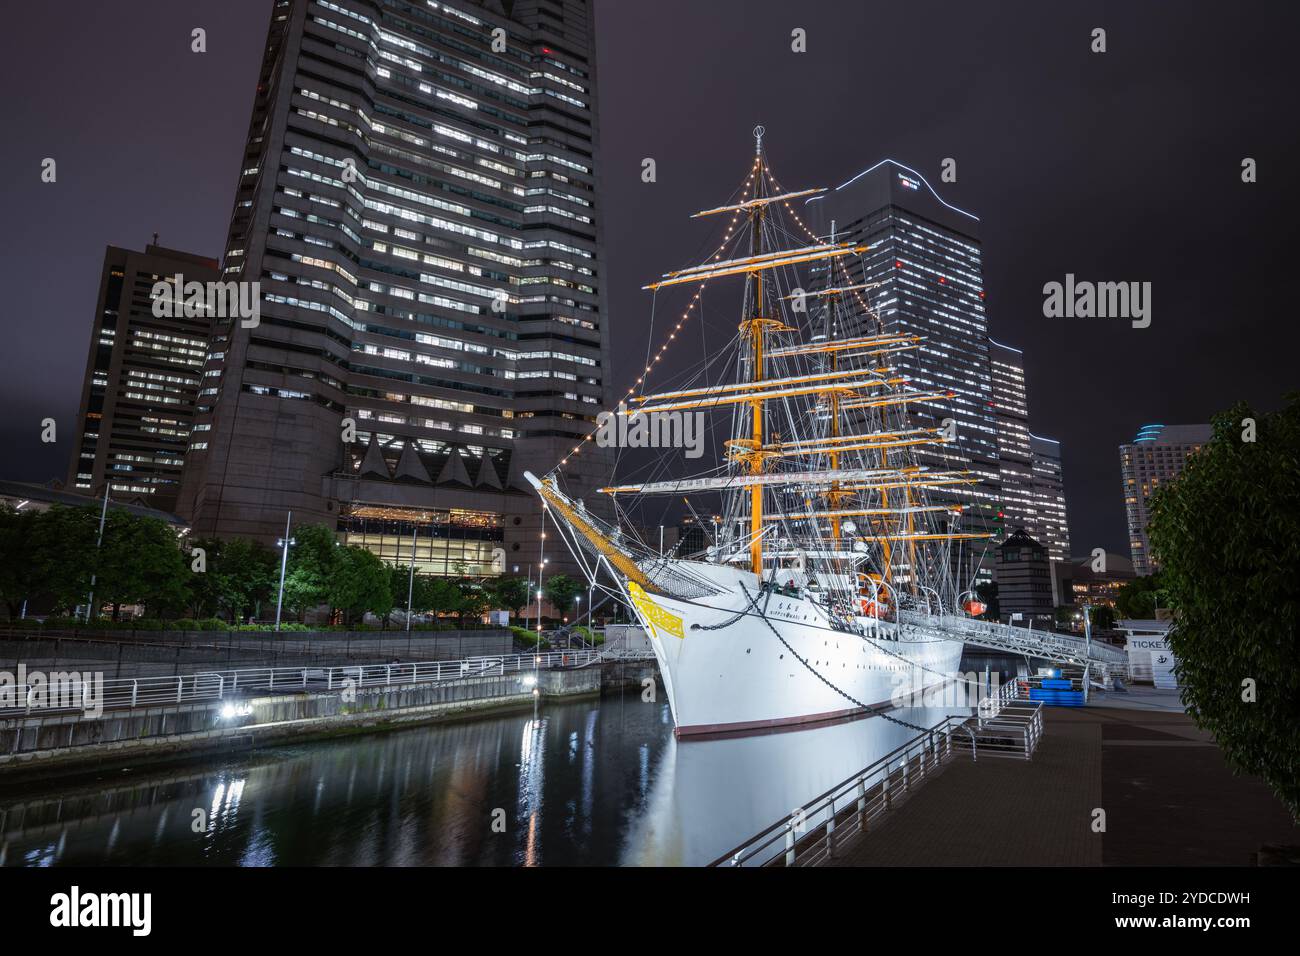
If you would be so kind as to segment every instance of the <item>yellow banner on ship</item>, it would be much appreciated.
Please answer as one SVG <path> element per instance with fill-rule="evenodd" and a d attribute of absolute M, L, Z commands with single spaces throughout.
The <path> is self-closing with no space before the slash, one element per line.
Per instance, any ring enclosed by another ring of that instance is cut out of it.
<path fill-rule="evenodd" d="M 639 584 L 634 581 L 628 581 L 628 589 L 632 602 L 650 626 L 653 635 L 658 628 L 680 639 L 685 639 L 682 620 L 654 603 Z"/>

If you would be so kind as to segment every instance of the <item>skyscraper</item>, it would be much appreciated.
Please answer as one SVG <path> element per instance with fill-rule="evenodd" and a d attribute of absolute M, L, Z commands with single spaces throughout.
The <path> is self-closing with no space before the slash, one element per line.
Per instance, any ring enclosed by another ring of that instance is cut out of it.
<path fill-rule="evenodd" d="M 1033 521 L 1034 535 L 1047 549 L 1053 562 L 1068 562 L 1071 557 L 1069 526 L 1065 494 L 1060 441 L 1030 434 L 1030 442 L 1032 475 Z"/>
<path fill-rule="evenodd" d="M 69 466 L 66 487 L 98 496 L 108 479 L 111 498 L 141 500 L 150 507 L 168 512 L 175 508 L 203 370 L 209 323 L 207 313 L 184 315 L 184 309 L 168 309 L 172 316 L 154 315 L 154 287 L 178 273 L 202 283 L 217 279 L 216 260 L 151 244 L 140 252 L 109 245 L 105 254 L 77 422 L 75 451 Z"/>
<path fill-rule="evenodd" d="M 413 3 L 405 0 L 279 0 L 274 5 L 223 262 L 223 277 L 260 285 L 260 321 L 215 321 L 181 505 L 198 533 L 275 539 L 292 509 L 295 522 L 323 522 L 388 559 L 409 560 L 414 535 L 417 565 L 433 573 L 489 573 L 538 556 L 540 508 L 521 478 L 523 468 L 547 472 L 589 433 L 610 392 L 596 175 L 598 139 L 590 0 L 498 0 Z M 589 443 L 565 471 L 571 486 L 589 487 L 609 475 L 600 449 Z"/>
<path fill-rule="evenodd" d="M 1132 443 L 1120 445 L 1121 473 L 1133 568 L 1137 575 L 1146 576 L 1159 568 L 1151 555 L 1147 529 L 1151 496 L 1164 484 L 1175 478 L 1182 470 L 1188 458 L 1212 437 L 1212 428 L 1208 425 L 1167 426 L 1159 424 L 1143 425 Z"/>
<path fill-rule="evenodd" d="M 870 246 L 870 251 L 843 259 L 846 282 L 881 284 L 868 293 L 887 330 L 924 336 L 920 350 L 900 353 L 894 365 L 918 389 L 954 392 L 952 400 L 913 406 L 913 420 L 917 426 L 940 426 L 947 418 L 956 422 L 956 442 L 917 454 L 922 464 L 938 469 L 969 469 L 981 478 L 980 484 L 931 491 L 936 502 L 951 501 L 969 506 L 959 525 L 962 531 L 1000 533 L 1001 486 L 997 418 L 990 361 L 978 218 L 944 201 L 918 173 L 892 160 L 883 160 L 806 205 L 819 236 Z M 969 586 L 976 567 L 982 580 L 991 578 L 993 542 L 973 541 L 953 550 L 961 556 L 960 585 Z"/>
<path fill-rule="evenodd" d="M 1005 517 L 1004 526 L 1009 529 L 1024 528 L 1034 540 L 1042 541 L 1033 486 L 1034 480 L 1033 457 L 1029 427 L 1029 410 L 1022 351 L 989 339 L 988 345 L 993 401 L 996 414 L 999 476 L 1002 489 L 1002 507 Z"/>

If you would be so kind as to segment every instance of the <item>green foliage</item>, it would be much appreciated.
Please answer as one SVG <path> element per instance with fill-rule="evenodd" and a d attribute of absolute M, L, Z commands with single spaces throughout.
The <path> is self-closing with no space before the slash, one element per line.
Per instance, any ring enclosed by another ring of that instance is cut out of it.
<path fill-rule="evenodd" d="M 582 583 L 562 574 L 556 574 L 546 581 L 543 588 L 545 596 L 555 609 L 562 616 L 573 612 L 575 608 L 575 598 L 585 593 L 586 589 Z"/>
<path fill-rule="evenodd" d="M 515 641 L 526 651 L 549 649 L 550 643 L 544 638 L 539 639 L 539 635 L 537 631 L 511 625 L 510 629 L 515 637 Z"/>
<path fill-rule="evenodd" d="M 427 608 L 436 615 L 459 612 L 462 606 L 463 595 L 461 589 L 454 580 L 444 577 L 434 577 L 429 580 L 425 597 Z"/>
<path fill-rule="evenodd" d="M 176 531 L 163 519 L 136 516 L 124 510 L 109 508 L 101 546 L 90 554 L 97 576 L 95 587 L 96 600 L 114 605 L 144 603 L 152 616 L 160 617 L 186 606 L 190 573 L 178 544 Z"/>
<path fill-rule="evenodd" d="M 461 580 L 457 585 L 461 595 L 459 613 L 462 623 L 467 617 L 480 620 L 490 607 L 490 594 L 481 584 L 468 580 Z"/>
<path fill-rule="evenodd" d="M 1116 608 L 1121 618 L 1141 620 L 1150 620 L 1156 618 L 1156 605 L 1164 599 L 1164 588 L 1161 575 L 1157 573 L 1149 576 L 1138 577 L 1122 585 L 1116 594 Z"/>
<path fill-rule="evenodd" d="M 40 560 L 33 560 L 39 555 L 43 538 L 40 527 L 41 513 L 33 510 L 17 510 L 7 507 L 0 507 L 0 598 L 7 606 L 11 622 L 19 619 L 24 601 L 42 591 L 45 571 Z"/>
<path fill-rule="evenodd" d="M 1116 616 L 1113 609 L 1104 605 L 1093 606 L 1090 610 L 1090 619 L 1093 628 L 1108 630 L 1114 628 L 1116 620 Z"/>
<path fill-rule="evenodd" d="M 1189 460 L 1180 477 L 1155 495 L 1149 529 L 1153 552 L 1162 567 L 1162 583 L 1176 620 L 1168 640 L 1178 659 L 1177 673 L 1189 713 L 1201 728 L 1210 730 L 1235 770 L 1259 775 L 1300 820 L 1300 654 L 1300 395 L 1290 395 L 1284 409 L 1261 415 L 1242 402 L 1214 419 L 1214 438 Z M 1243 441 L 1246 418 L 1256 422 L 1255 441 Z M 1253 681 L 1253 701 L 1243 687 Z"/>
<path fill-rule="evenodd" d="M 359 546 L 336 548 L 326 596 L 332 606 L 343 610 L 346 624 L 368 612 L 384 617 L 392 610 L 393 600 L 390 588 L 390 571 L 377 555 Z"/>
<path fill-rule="evenodd" d="M 273 599 L 278 583 L 278 561 L 276 552 L 258 541 L 237 538 L 224 541 L 217 539 L 195 539 L 191 541 L 187 565 L 190 570 L 190 607 L 196 616 L 210 616 L 219 611 L 229 615 L 232 622 L 240 622 L 261 603 Z M 195 550 L 201 547 L 205 553 L 206 571 L 194 571 Z"/>
<path fill-rule="evenodd" d="M 330 594 L 330 582 L 335 570 L 338 547 L 334 532 L 325 525 L 309 525 L 295 528 L 291 536 L 295 543 L 290 548 L 284 591 L 284 603 L 297 615 L 328 601 Z"/>
<path fill-rule="evenodd" d="M 37 527 L 39 540 L 31 558 L 41 571 L 44 591 L 53 597 L 56 607 L 70 611 L 86 601 L 89 591 L 100 511 L 90 507 L 71 508 L 55 506 L 39 515 Z"/>
<path fill-rule="evenodd" d="M 491 584 L 491 592 L 493 600 L 497 607 L 510 610 L 514 616 L 518 617 L 521 609 L 530 602 L 529 584 L 526 580 L 515 577 L 504 577 L 496 580 Z"/>

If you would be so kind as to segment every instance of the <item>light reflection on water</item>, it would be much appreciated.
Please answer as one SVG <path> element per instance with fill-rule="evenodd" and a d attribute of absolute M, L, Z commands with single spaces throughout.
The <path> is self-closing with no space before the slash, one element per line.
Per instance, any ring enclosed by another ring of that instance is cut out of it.
<path fill-rule="evenodd" d="M 117 771 L 76 787 L 0 794 L 0 865 L 531 865 L 546 864 L 697 865 L 710 860 L 904 742 L 913 731 L 879 717 L 772 735 L 676 742 L 666 703 L 647 704 L 632 696 L 543 706 L 538 714 L 521 713 L 287 747 L 178 768 Z M 947 711 L 907 709 L 893 715 L 924 727 L 938 722 Z"/>

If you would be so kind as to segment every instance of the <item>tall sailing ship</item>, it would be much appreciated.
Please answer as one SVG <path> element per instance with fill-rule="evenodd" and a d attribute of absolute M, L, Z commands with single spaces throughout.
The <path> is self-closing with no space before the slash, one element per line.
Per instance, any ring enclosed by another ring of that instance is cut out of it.
<path fill-rule="evenodd" d="M 962 623 L 980 608 L 956 577 L 953 547 L 988 535 L 961 531 L 962 505 L 930 492 L 977 482 L 971 472 L 923 466 L 917 450 L 956 440 L 951 426 L 918 426 L 909 421 L 909 407 L 949 401 L 953 393 L 915 388 L 891 363 L 898 354 L 922 348 L 922 337 L 890 330 L 870 304 L 874 283 L 853 283 L 844 264 L 870 248 L 815 235 L 800 222 L 792 204 L 824 190 L 782 191 L 768 167 L 758 126 L 756 153 L 738 202 L 697 213 L 696 217 L 732 216 L 718 252 L 703 264 L 663 275 L 649 290 L 743 276 L 743 304 L 737 334 L 724 354 L 730 369 L 722 382 L 631 396 L 618 413 L 655 422 L 657 416 L 702 412 L 731 417 L 721 465 L 708 474 L 604 487 L 614 508 L 597 510 L 564 493 L 558 469 L 545 477 L 527 476 L 590 582 L 624 601 L 645 629 L 658 661 L 679 736 L 777 727 L 874 712 L 955 679 L 963 650 Z M 712 543 L 702 556 L 665 553 L 638 539 L 631 523 L 620 519 L 640 495 L 707 496 L 721 508 L 712 523 Z"/>

